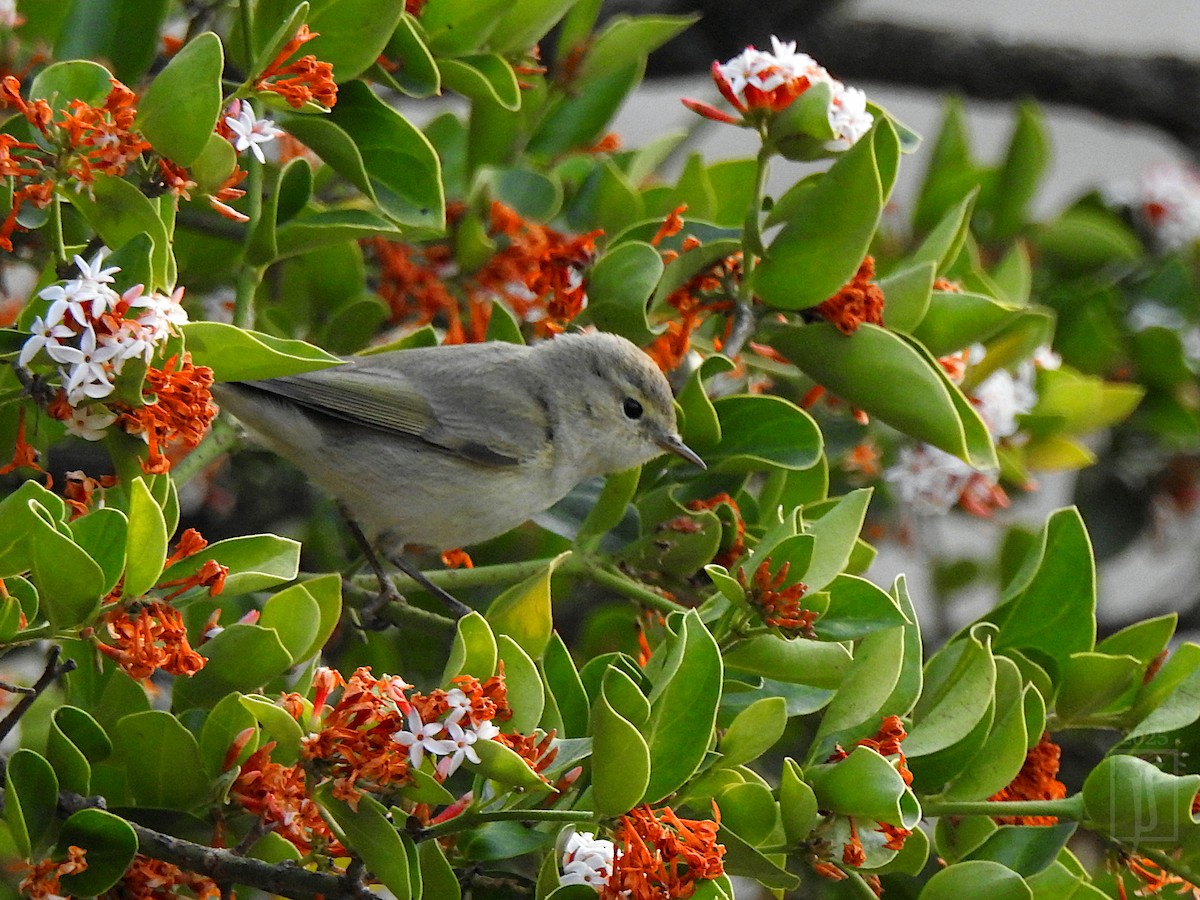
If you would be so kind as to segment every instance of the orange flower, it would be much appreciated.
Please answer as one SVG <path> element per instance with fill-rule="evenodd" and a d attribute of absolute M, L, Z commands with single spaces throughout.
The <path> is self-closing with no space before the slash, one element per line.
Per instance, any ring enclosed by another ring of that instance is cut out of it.
<path fill-rule="evenodd" d="M 70 471 L 65 473 L 64 499 L 72 511 L 71 516 L 72 520 L 86 514 L 91 511 L 94 498 L 97 491 L 101 492 L 117 483 L 117 476 L 107 475 L 97 478 L 90 477 L 81 471 Z"/>
<path fill-rule="evenodd" d="M 213 880 L 202 875 L 184 870 L 168 862 L 153 859 L 138 854 L 127 870 L 118 886 L 113 889 L 113 894 L 129 900 L 174 900 L 178 895 L 176 888 L 185 888 L 200 900 L 215 900 L 221 896 L 221 890 Z"/>
<path fill-rule="evenodd" d="M 276 743 L 269 742 L 258 749 L 244 762 L 230 790 L 230 798 L 256 816 L 305 854 L 315 849 L 335 855 L 345 852 L 324 821 L 316 804 L 306 795 L 306 770 L 299 764 L 287 766 L 271 761 L 270 754 Z"/>
<path fill-rule="evenodd" d="M 204 667 L 206 660 L 193 650 L 189 643 L 181 612 L 163 602 L 151 602 L 136 605 L 136 617 L 130 618 L 129 609 L 120 605 L 104 613 L 101 618 L 114 642 L 111 646 L 101 643 L 96 646 L 98 650 L 115 661 L 133 679 L 143 681 L 159 669 L 174 675 L 191 676 Z"/>
<path fill-rule="evenodd" d="M 37 471 L 45 471 L 38 461 L 39 452 L 27 442 L 25 434 L 25 410 L 22 406 L 19 413 L 19 420 L 13 456 L 11 461 L 0 468 L 0 475 L 5 475 L 19 468 L 31 468 Z"/>
<path fill-rule="evenodd" d="M 59 881 L 62 876 L 80 873 L 86 870 L 88 866 L 83 848 L 73 845 L 68 847 L 68 860 L 59 862 L 49 859 L 34 865 L 21 861 L 16 864 L 18 869 L 27 872 L 19 885 L 20 895 L 37 900 L 56 900 L 64 895 Z"/>
<path fill-rule="evenodd" d="M 1060 747 L 1051 741 L 1047 733 L 1043 733 L 1040 742 L 1028 752 L 1023 766 L 1010 784 L 988 799 L 994 801 L 1043 800 L 1063 799 L 1066 795 L 1066 786 L 1057 780 L 1061 751 Z M 1057 823 L 1057 816 L 993 816 L 999 824 L 1020 825 L 1052 825 Z"/>
<path fill-rule="evenodd" d="M 713 804 L 716 821 L 681 819 L 669 806 L 655 811 L 648 806 L 638 807 L 620 819 L 614 837 L 616 848 L 612 872 L 607 883 L 599 892 L 599 900 L 662 900 L 691 897 L 698 881 L 715 879 L 722 875 L 725 847 L 716 841 L 720 810 Z"/>
<path fill-rule="evenodd" d="M 874 276 L 874 258 L 868 255 L 851 281 L 840 289 L 837 294 L 818 305 L 815 311 L 845 334 L 851 335 L 864 323 L 882 326 L 883 320 L 884 297 L 881 288 L 869 282 Z"/>
<path fill-rule="evenodd" d="M 307 55 L 289 64 L 284 64 L 303 44 L 319 36 L 302 24 L 295 37 L 287 43 L 268 67 L 264 70 L 254 87 L 260 91 L 277 93 L 296 109 L 301 108 L 311 101 L 329 109 L 336 104 L 338 88 L 333 79 L 332 64 L 318 60 L 315 55 Z"/>
<path fill-rule="evenodd" d="M 880 453 L 877 447 L 868 440 L 858 444 L 845 455 L 842 462 L 842 467 L 846 472 L 858 474 L 865 478 L 869 479 L 878 477 L 881 472 L 880 461 Z"/>
<path fill-rule="evenodd" d="M 1126 854 L 1121 854 L 1120 860 L 1129 873 L 1140 883 L 1134 895 L 1141 897 L 1159 895 L 1167 886 L 1178 886 L 1177 890 L 1173 892 L 1172 896 L 1182 896 L 1190 893 L 1193 899 L 1200 898 L 1200 887 L 1173 873 L 1169 872 L 1156 862 L 1146 857 L 1136 857 Z M 1125 899 L 1124 873 L 1118 869 L 1115 873 L 1119 896 Z"/>
<path fill-rule="evenodd" d="M 212 369 L 192 366 L 190 354 L 184 353 L 181 365 L 178 356 L 171 357 L 160 370 L 150 366 L 145 375 L 146 391 L 155 395 L 155 400 L 123 414 L 118 421 L 128 433 L 143 435 L 149 446 L 149 456 L 141 465 L 147 473 L 161 474 L 170 470 L 171 462 L 166 455 L 166 445 L 179 441 L 187 449 L 193 448 L 200 442 L 217 410 L 211 399 Z"/>
<path fill-rule="evenodd" d="M 532 771 L 539 775 L 553 763 L 558 754 L 558 747 L 552 747 L 558 730 L 552 729 L 539 740 L 536 735 L 500 734 L 492 739 L 512 750 L 523 759 Z"/>
<path fill-rule="evenodd" d="M 691 278 L 667 298 L 667 303 L 678 311 L 680 317 L 666 323 L 667 327 L 646 350 L 662 371 L 669 372 L 678 367 L 690 350 L 690 336 L 710 313 L 727 311 L 733 307 L 731 292 L 741 276 L 741 253 L 720 260 Z M 663 229 L 671 228 L 670 216 Z"/>
<path fill-rule="evenodd" d="M 758 609 L 765 623 L 769 626 L 779 628 L 793 636 L 800 635 L 812 639 L 817 636 L 813 626 L 820 613 L 800 607 L 800 601 L 808 587 L 801 581 L 783 588 L 790 569 L 790 562 L 785 562 L 773 577 L 770 572 L 771 559 L 767 558 L 755 571 L 752 580 L 752 586 L 748 584 L 743 568 L 738 570 L 737 579 L 747 594 L 747 600 Z"/>
<path fill-rule="evenodd" d="M 650 242 L 652 246 L 657 247 L 665 237 L 673 236 L 683 229 L 684 221 L 681 214 L 687 210 L 687 204 L 682 204 L 674 209 L 665 219 L 663 223 L 652 238 Z"/>
<path fill-rule="evenodd" d="M 469 554 L 464 550 L 460 548 L 445 551 L 441 555 L 441 560 L 444 566 L 451 569 L 462 568 L 473 569 L 473 562 Z"/>

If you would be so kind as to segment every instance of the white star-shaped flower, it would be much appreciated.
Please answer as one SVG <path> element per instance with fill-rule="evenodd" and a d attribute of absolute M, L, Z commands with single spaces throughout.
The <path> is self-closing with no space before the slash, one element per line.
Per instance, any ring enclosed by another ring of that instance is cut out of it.
<path fill-rule="evenodd" d="M 424 723 L 416 709 L 410 708 L 406 717 L 407 730 L 402 730 L 393 734 L 393 739 L 408 749 L 410 764 L 415 768 L 419 768 L 423 760 L 426 751 L 435 756 L 446 756 L 456 749 L 451 741 L 436 738 L 444 729 L 443 723 L 437 722 Z"/>
<path fill-rule="evenodd" d="M 265 118 L 256 118 L 254 109 L 248 101 L 240 101 L 240 106 L 234 115 L 227 116 L 224 121 L 235 136 L 234 144 L 235 150 L 239 153 L 249 149 L 260 163 L 265 163 L 265 156 L 262 149 L 262 145 L 269 143 L 285 132 L 279 128 L 270 120 Z"/>

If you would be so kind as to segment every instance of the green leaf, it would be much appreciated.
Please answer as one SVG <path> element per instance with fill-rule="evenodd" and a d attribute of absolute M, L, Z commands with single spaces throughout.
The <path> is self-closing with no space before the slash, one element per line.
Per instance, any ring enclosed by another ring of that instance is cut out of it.
<path fill-rule="evenodd" d="M 828 610 L 821 615 L 815 626 L 818 637 L 826 641 L 839 641 L 856 640 L 879 630 L 905 624 L 905 616 L 891 596 L 873 583 L 861 577 L 848 575 L 837 575 L 826 589 L 829 594 Z"/>
<path fill-rule="evenodd" d="M 381 4 L 374 0 L 326 0 L 316 3 L 307 23 L 317 36 L 304 46 L 303 53 L 313 53 L 319 60 L 332 64 L 334 78 L 341 86 L 359 76 L 379 58 L 404 14 L 404 6 L 400 4 Z M 339 105 L 343 97 L 339 94 Z"/>
<path fill-rule="evenodd" d="M 1027 739 L 1028 731 L 1024 712 L 1026 691 L 1035 689 L 1023 685 L 1021 676 L 1015 663 L 1003 657 L 996 657 L 995 711 L 992 726 L 985 743 L 961 774 L 950 783 L 943 792 L 946 798 L 960 800 L 983 800 L 992 796 L 1012 782 L 1024 764 L 1028 747 Z"/>
<path fill-rule="evenodd" d="M 434 148 L 420 130 L 376 96 L 364 82 L 354 81 L 341 85 L 337 105 L 329 116 L 330 121 L 342 129 L 351 138 L 361 158 L 371 189 L 369 194 L 386 216 L 400 225 L 440 230 L 445 225 L 445 200 L 442 186 L 440 162 Z"/>
<path fill-rule="evenodd" d="M 521 93 L 516 76 L 510 64 L 500 55 L 492 53 L 474 55 L 457 58 L 441 58 L 436 61 L 442 85 L 470 99 L 488 99 L 498 104 L 504 109 L 515 112 L 521 108 Z"/>
<path fill-rule="evenodd" d="M 860 533 L 872 492 L 869 488 L 854 490 L 825 508 L 816 519 L 805 523 L 805 533 L 813 536 L 815 542 L 811 562 L 801 578 L 811 593 L 823 589 L 845 570 Z M 805 514 L 806 519 L 813 513 L 807 508 Z"/>
<path fill-rule="evenodd" d="M 676 790 L 695 773 L 705 756 L 715 724 L 723 674 L 720 650 L 696 611 L 691 610 L 683 616 L 678 632 L 664 643 L 659 652 L 665 654 L 661 675 L 654 677 L 649 724 L 647 730 L 651 774 L 644 793 L 649 803 L 660 800 Z"/>
<path fill-rule="evenodd" d="M 430 0 L 421 11 L 420 23 L 428 38 L 429 47 L 436 56 L 447 57 L 464 55 L 480 50 L 494 29 L 498 26 L 502 14 L 509 5 L 507 0 Z"/>
<path fill-rule="evenodd" d="M 785 309 L 801 309 L 816 305 L 835 293 L 858 271 L 878 224 L 884 200 L 875 154 L 875 139 L 882 131 L 892 129 L 890 124 L 880 123 L 835 163 L 799 201 L 794 215 L 772 242 L 754 273 L 754 292 L 769 305 Z"/>
<path fill-rule="evenodd" d="M 816 797 L 808 783 L 803 780 L 803 774 L 798 764 L 789 757 L 784 759 L 781 771 L 779 790 L 779 801 L 782 824 L 788 843 L 796 843 L 806 840 L 820 819 Z"/>
<path fill-rule="evenodd" d="M 625 68 L 616 70 L 589 82 L 588 90 L 568 100 L 564 98 L 552 104 L 528 144 L 528 152 L 537 156 L 554 157 L 573 149 L 590 147 L 598 140 L 629 93 L 640 81 L 645 67 L 644 61 L 640 60 Z"/>
<path fill-rule="evenodd" d="M 720 827 L 717 834 L 717 841 L 725 847 L 726 853 L 723 859 L 724 870 L 728 875 L 741 876 L 754 879 L 766 887 L 787 891 L 793 890 L 801 884 L 799 877 L 789 872 L 771 858 L 763 854 L 730 829 Z"/>
<path fill-rule="evenodd" d="M 210 31 L 187 42 L 150 84 L 140 101 L 134 125 L 159 153 L 182 166 L 191 166 L 206 148 L 221 110 L 221 75 L 224 64 L 224 55 L 220 39 Z"/>
<path fill-rule="evenodd" d="M 263 627 L 274 630 L 281 643 L 289 653 L 293 664 L 297 664 L 311 657 L 321 625 L 321 614 L 317 602 L 308 591 L 306 584 L 294 584 L 272 596 L 264 605 L 258 624 Z"/>
<path fill-rule="evenodd" d="M 969 860 L 954 864 L 935 873 L 921 891 L 920 900 L 958 900 L 965 896 L 986 896 L 991 900 L 1033 900 L 1033 893 L 1018 873 L 999 863 L 986 860 Z"/>
<path fill-rule="evenodd" d="M 972 188 L 958 205 L 950 209 L 926 237 L 910 257 L 913 263 L 934 263 L 936 273 L 944 272 L 957 257 L 968 235 L 971 213 L 978 195 L 978 188 Z"/>
<path fill-rule="evenodd" d="M 61 788 L 85 795 L 90 791 L 91 764 L 105 760 L 112 753 L 112 743 L 102 728 L 88 712 L 73 706 L 65 705 L 57 708 L 52 715 L 47 742 L 47 756 L 57 772 Z"/>
<path fill-rule="evenodd" d="M 175 718 L 164 711 L 152 710 L 125 716 L 116 724 L 114 734 L 114 761 L 122 764 L 128 776 L 130 789 L 134 798 L 140 805 L 161 807 L 186 811 L 198 806 L 208 797 L 209 786 L 196 738 Z"/>
<path fill-rule="evenodd" d="M 696 21 L 699 16 L 678 16 L 649 15 L 636 17 L 615 16 L 607 22 L 604 28 L 591 44 L 576 76 L 577 82 L 585 85 L 597 78 L 605 76 L 644 59 L 648 54 L 680 33 Z"/>
<path fill-rule="evenodd" d="M 288 669 L 293 661 L 274 630 L 243 623 L 235 623 L 201 646 L 198 652 L 209 661 L 204 668 L 187 680 L 177 680 L 173 690 L 173 707 L 178 710 L 211 707 L 230 692 L 252 692 Z"/>
<path fill-rule="evenodd" d="M 70 628 L 90 621 L 98 609 L 105 580 L 103 571 L 84 549 L 62 534 L 44 518 L 42 514 L 29 516 L 28 546 L 31 558 L 32 577 L 47 617 L 55 629 Z M 35 508 L 45 515 L 45 509 L 31 499 L 29 508 Z"/>
<path fill-rule="evenodd" d="M 515 788 L 528 791 L 548 792 L 551 788 L 539 775 L 532 770 L 524 759 L 506 746 L 494 740 L 478 741 L 473 745 L 481 760 L 478 765 L 467 761 L 465 767 L 481 774 L 490 779 Z"/>
<path fill-rule="evenodd" d="M 637 241 L 626 241 L 607 252 L 592 267 L 587 280 L 588 305 L 584 313 L 586 319 L 602 330 L 617 333 L 640 345 L 651 341 L 660 329 L 651 328 L 647 320 L 647 303 L 658 284 L 664 270 L 661 253 L 648 243 Z"/>
<path fill-rule="evenodd" d="M 174 564 L 163 573 L 161 580 L 166 581 L 192 576 L 207 560 L 214 560 L 230 568 L 224 587 L 225 595 L 232 596 L 268 588 L 293 580 L 299 572 L 300 544 L 293 540 L 269 534 L 236 537 L 219 541 Z"/>
<path fill-rule="evenodd" d="M 1051 149 L 1043 114 L 1036 104 L 1029 102 L 1020 105 L 1007 153 L 997 175 L 994 192 L 990 192 L 983 205 L 990 217 L 986 232 L 993 241 L 1007 240 L 1018 234 L 1028 221 L 1028 208 L 1049 166 Z"/>
<path fill-rule="evenodd" d="M 773 678 L 784 682 L 810 685 L 814 687 L 837 689 L 850 668 L 851 656 L 845 645 L 798 639 L 787 639 L 774 635 L 757 635 L 740 642 L 724 653 L 725 665 L 741 671 Z"/>
<path fill-rule="evenodd" d="M 50 762 L 30 749 L 22 748 L 15 751 L 9 759 L 5 774 L 5 817 L 14 843 L 21 857 L 29 857 L 42 848 L 55 823 L 58 801 L 59 783 Z"/>
<path fill-rule="evenodd" d="M 67 896 L 92 897 L 101 895 L 113 888 L 122 877 L 135 858 L 139 845 L 137 835 L 130 824 L 116 815 L 101 809 L 82 809 L 72 814 L 63 825 L 57 846 L 63 854 L 71 846 L 82 847 L 86 852 L 87 867 L 83 872 L 61 877 L 61 885 Z"/>
<path fill-rule="evenodd" d="M 303 341 L 283 339 L 222 323 L 201 321 L 183 325 L 184 339 L 196 365 L 212 367 L 215 381 L 249 381 L 302 373 L 340 364 L 339 358 Z"/>
<path fill-rule="evenodd" d="M 809 468 L 818 463 L 822 449 L 822 435 L 816 424 L 808 413 L 783 398 L 766 395 L 743 395 L 720 398 L 712 403 L 720 424 L 721 443 L 706 456 L 711 469 L 719 467 L 723 471 L 756 471 L 767 465 L 792 470 Z"/>
<path fill-rule="evenodd" d="M 722 755 L 721 766 L 731 766 L 748 763 L 760 757 L 782 737 L 787 724 L 786 701 L 781 697 L 762 697 L 744 709 L 736 716 L 719 741 L 718 750 Z"/>
<path fill-rule="evenodd" d="M 328 782 L 314 790 L 314 799 L 331 825 L 344 835 L 346 845 L 363 861 L 370 872 L 399 900 L 410 900 L 411 894 L 407 843 L 411 839 L 401 835 L 387 817 L 386 808 L 372 797 L 365 794 L 359 798 L 356 811 L 343 801 L 333 796 L 332 783 Z"/>
<path fill-rule="evenodd" d="M 142 478 L 135 478 L 129 486 L 129 523 L 126 550 L 125 580 L 122 591 L 126 598 L 137 598 L 147 593 L 157 582 L 162 572 L 168 544 L 168 536 L 162 510 L 154 499 Z"/>
<path fill-rule="evenodd" d="M 878 280 L 877 285 L 884 294 L 885 301 L 883 316 L 886 327 L 891 330 L 912 333 L 922 321 L 929 307 L 932 287 L 935 276 L 935 262 L 925 262 L 907 267 Z"/>
<path fill-rule="evenodd" d="M 1200 786 L 1200 774 L 1176 776 L 1161 771 L 1149 760 L 1127 755 L 1111 755 L 1102 760 L 1087 776 L 1082 787 L 1082 795 L 1087 818 L 1102 825 L 1108 833 L 1135 846 L 1144 843 L 1154 846 L 1178 841 L 1181 823 L 1195 824 L 1190 808 Z"/>
<path fill-rule="evenodd" d="M 238 697 L 241 706 L 254 717 L 276 744 L 271 756 L 273 760 L 284 765 L 292 765 L 299 756 L 303 734 L 302 728 L 289 712 L 264 697 L 254 695 Z"/>
<path fill-rule="evenodd" d="M 555 569 L 569 554 L 564 553 L 548 561 L 544 569 L 524 581 L 505 590 L 492 602 L 487 611 L 486 618 L 495 634 L 509 636 L 533 659 L 540 659 L 549 641 L 553 626 L 551 603 L 551 577 Z"/>
<path fill-rule="evenodd" d="M 991 438 L 978 414 L 931 356 L 919 346 L 899 335 L 866 323 L 848 337 L 826 322 L 809 325 L 784 327 L 774 332 L 770 343 L 808 375 L 843 400 L 909 435 L 955 455 L 982 469 L 995 468 L 997 464 Z"/>
<path fill-rule="evenodd" d="M 806 769 L 807 780 L 812 787 L 817 798 L 819 807 L 842 815 L 863 817 L 910 829 L 921 819 L 920 806 L 894 765 L 873 749 L 858 745 L 846 758 L 834 763 L 811 766 Z"/>
<path fill-rule="evenodd" d="M 158 39 L 169 5 L 167 0 L 74 0 L 65 18 L 54 49 L 54 58 L 76 61 L 81 58 L 98 58 L 112 61 L 116 78 L 134 85 L 149 68 L 159 49 Z"/>
<path fill-rule="evenodd" d="M 597 814 L 604 816 L 617 816 L 626 813 L 641 801 L 650 782 L 651 772 L 650 749 L 638 728 L 615 711 L 604 693 L 592 704 L 591 731 L 593 736 L 592 779 L 593 802 Z"/>
<path fill-rule="evenodd" d="M 226 757 L 235 738 L 247 728 L 256 728 L 257 719 L 242 702 L 241 694 L 230 693 L 217 702 L 209 712 L 200 731 L 198 744 L 208 777 L 215 779 L 223 774 Z M 258 748 L 257 736 L 252 736 L 242 751 L 237 761 L 243 760 Z"/>
<path fill-rule="evenodd" d="M 1056 715 L 1061 722 L 1066 723 L 1086 718 L 1090 714 L 1100 710 L 1141 682 L 1146 670 L 1145 663 L 1130 655 L 1115 655 L 1097 652 L 1081 652 L 1069 655 L 1062 664 L 1054 707 Z"/>
<path fill-rule="evenodd" d="M 446 859 L 445 852 L 437 840 L 421 842 L 417 847 L 423 886 L 423 897 L 434 898 L 441 900 L 461 900 L 461 887 L 453 869 Z"/>
<path fill-rule="evenodd" d="M 89 192 L 68 192 L 68 198 L 84 220 L 109 247 L 119 247 L 141 234 L 147 234 L 153 242 L 151 258 L 152 283 L 146 285 L 147 290 L 161 290 L 168 291 L 174 287 L 176 268 L 170 237 L 156 206 L 135 185 L 114 176 L 99 174 L 95 179 Z"/>
<path fill-rule="evenodd" d="M 630 510 L 630 504 L 636 491 L 641 473 L 640 466 L 608 475 L 599 496 L 575 536 L 576 547 L 591 548 L 599 545 L 605 535 L 623 522 Z"/>
<path fill-rule="evenodd" d="M 423 99 L 440 93 L 441 85 L 438 67 L 429 49 L 426 45 L 414 18 L 406 14 L 401 16 L 383 55 L 402 64 L 393 71 L 384 73 L 389 81 L 401 92 L 411 97 Z"/>
<path fill-rule="evenodd" d="M 534 662 L 520 644 L 505 634 L 499 634 L 497 640 L 499 659 L 504 665 L 505 679 L 509 700 L 513 713 L 512 718 L 504 724 L 504 731 L 523 734 L 533 732 L 541 718 L 545 703 L 545 696 L 539 672 Z"/>
<path fill-rule="evenodd" d="M 1044 870 L 1054 862 L 1078 826 L 1076 822 L 1064 822 L 1050 826 L 1001 826 L 978 847 L 970 852 L 968 859 L 989 860 L 1000 863 L 1028 878 Z"/>
<path fill-rule="evenodd" d="M 488 44 L 494 50 L 503 54 L 523 53 L 540 40 L 567 12 L 575 4 L 575 0 L 514 0 L 501 15 L 489 38 Z"/>
<path fill-rule="evenodd" d="M 883 716 L 895 713 L 887 704 L 895 688 L 904 664 L 904 635 L 902 627 L 878 631 L 868 636 L 856 647 L 852 667 L 828 706 L 812 742 L 809 759 L 816 761 L 825 759 L 837 744 L 847 746 L 876 732 Z"/>
<path fill-rule="evenodd" d="M 123 512 L 113 507 L 100 507 L 69 523 L 72 539 L 102 568 L 104 580 L 100 593 L 105 595 L 112 591 L 126 570 L 126 539 L 128 520 Z"/>
<path fill-rule="evenodd" d="M 1006 306 L 989 297 L 967 292 L 951 292 L 933 291 L 927 313 L 913 334 L 934 356 L 942 356 L 975 343 L 985 343 L 1005 329 L 1024 319 L 1031 318 L 1052 322 L 1052 318 L 1046 310 Z"/>
<path fill-rule="evenodd" d="M 952 642 L 937 653 L 927 664 L 925 674 L 925 689 L 913 713 L 913 723 L 904 745 L 906 756 L 917 757 L 947 748 L 965 739 L 988 713 L 994 697 L 996 677 L 996 664 L 989 647 L 979 636 L 988 634 L 985 626 L 976 626 L 967 637 Z"/>
<path fill-rule="evenodd" d="M 1047 264 L 1061 268 L 1070 273 L 1092 270 L 1111 263 L 1126 262 L 1137 259 L 1142 252 L 1140 243 L 1129 227 L 1122 223 L 1111 212 L 1082 208 L 1075 208 L 1066 211 L 1059 219 L 1044 226 L 1033 235 L 1033 242 L 1040 256 Z"/>
<path fill-rule="evenodd" d="M 752 845 L 757 846 L 763 845 L 779 825 L 779 808 L 769 788 L 758 782 L 751 781 L 730 786 L 721 792 L 716 799 L 721 815 L 721 827 L 727 829 Z"/>
<path fill-rule="evenodd" d="M 466 674 L 471 675 L 482 681 L 494 673 L 498 656 L 496 639 L 486 619 L 476 611 L 458 619 L 456 634 L 440 683 L 447 684 L 455 677 Z"/>
<path fill-rule="evenodd" d="M 589 710 L 587 694 L 569 652 L 559 635 L 555 632 L 551 636 L 541 660 L 542 669 L 548 692 L 555 700 L 563 723 L 563 737 L 580 738 L 588 732 Z"/>
<path fill-rule="evenodd" d="M 29 88 L 30 99 L 43 99 L 56 109 L 66 109 L 72 100 L 80 100 L 91 106 L 102 106 L 112 88 L 110 72 L 103 65 L 84 59 L 68 59 L 50 65 L 40 71 L 31 82 Z"/>

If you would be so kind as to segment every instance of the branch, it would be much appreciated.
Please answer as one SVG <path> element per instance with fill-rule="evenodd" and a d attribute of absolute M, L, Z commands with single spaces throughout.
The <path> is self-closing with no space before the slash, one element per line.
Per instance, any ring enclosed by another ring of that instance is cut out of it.
<path fill-rule="evenodd" d="M 362 882 L 360 868 L 353 867 L 344 875 L 308 870 L 291 861 L 271 863 L 242 856 L 233 851 L 206 846 L 171 836 L 129 821 L 138 838 L 140 854 L 175 865 L 182 869 L 206 876 L 220 885 L 242 884 L 262 890 L 270 894 L 303 900 L 321 895 L 328 900 L 378 900 Z M 60 810 L 65 816 L 87 808 L 105 808 L 105 803 L 102 797 L 87 797 L 63 790 L 59 796 Z"/>
<path fill-rule="evenodd" d="M 685 33 L 650 56 L 651 77 L 707 72 L 713 60 L 728 59 L 749 43 L 763 48 L 771 34 L 797 41 L 799 49 L 809 53 L 838 77 L 852 82 L 861 80 L 936 91 L 953 91 L 984 100 L 1009 101 L 1029 99 L 1088 110 L 1112 120 L 1145 124 L 1168 134 L 1195 155 L 1200 155 L 1200 119 L 1193 114 L 1200 102 L 1200 60 L 1171 55 L 1137 55 L 963 33 L 937 27 L 861 18 L 837 12 L 821 1 L 762 4 L 654 0 L 636 11 L 678 13 L 699 10 L 704 17 Z M 635 12 L 629 1 L 607 4 L 607 12 Z"/>
<path fill-rule="evenodd" d="M 70 658 L 60 664 L 58 660 L 62 649 L 56 645 L 50 648 L 43 673 L 31 688 L 18 690 L 23 695 L 19 701 L 0 722 L 0 743 L 4 740 L 41 694 L 45 692 L 57 679 L 76 668 L 76 662 Z"/>

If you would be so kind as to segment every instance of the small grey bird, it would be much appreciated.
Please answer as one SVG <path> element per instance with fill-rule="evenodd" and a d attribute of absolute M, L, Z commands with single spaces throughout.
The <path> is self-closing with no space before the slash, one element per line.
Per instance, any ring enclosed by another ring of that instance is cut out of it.
<path fill-rule="evenodd" d="M 397 553 L 407 543 L 443 550 L 477 543 L 505 532 L 554 504 L 582 480 L 638 466 L 667 450 L 703 468 L 704 463 L 678 436 L 670 384 L 649 358 L 631 342 L 609 333 L 564 334 L 532 346 L 494 342 L 392 351 L 348 359 L 346 364 L 300 375 L 216 386 L 217 400 L 271 449 L 290 461 L 342 503 L 363 536 L 411 576 L 413 571 Z"/>

